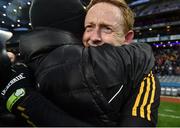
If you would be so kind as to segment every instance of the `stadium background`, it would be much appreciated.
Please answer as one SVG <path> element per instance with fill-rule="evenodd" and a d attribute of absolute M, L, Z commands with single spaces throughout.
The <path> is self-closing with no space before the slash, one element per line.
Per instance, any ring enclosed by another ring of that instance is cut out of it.
<path fill-rule="evenodd" d="M 151 45 L 153 49 L 156 60 L 155 71 L 159 78 L 161 86 L 161 101 L 160 105 L 159 114 L 158 126 L 162 127 L 164 126 L 169 127 L 173 126 L 177 127 L 180 126 L 180 64 L 180 0 L 126 0 L 135 13 L 136 17 L 134 30 L 135 32 L 135 37 L 134 42 L 147 43 Z M 18 39 L 21 34 L 27 33 L 31 29 L 31 25 L 28 14 L 29 8 L 31 4 L 31 0 L 0 0 L 0 43 L 4 43 L 3 38 L 4 34 L 8 36 L 13 35 L 9 40 L 5 42 L 6 44 L 7 51 L 10 51 L 16 54 L 17 59 L 21 60 L 18 50 Z M 80 0 L 85 4 L 86 4 L 88 0 Z"/>

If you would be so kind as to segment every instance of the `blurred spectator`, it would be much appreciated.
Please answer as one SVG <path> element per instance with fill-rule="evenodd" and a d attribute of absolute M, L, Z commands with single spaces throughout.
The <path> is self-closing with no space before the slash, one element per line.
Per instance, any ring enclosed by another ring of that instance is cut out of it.
<path fill-rule="evenodd" d="M 155 59 L 156 59 L 155 68 L 154 68 L 157 75 L 180 75 L 180 57 L 179 48 L 172 48 L 170 49 L 163 49 L 159 50 L 159 49 L 154 51 Z"/>
<path fill-rule="evenodd" d="M 175 75 L 180 75 L 180 66 L 177 66 L 175 69 Z"/>

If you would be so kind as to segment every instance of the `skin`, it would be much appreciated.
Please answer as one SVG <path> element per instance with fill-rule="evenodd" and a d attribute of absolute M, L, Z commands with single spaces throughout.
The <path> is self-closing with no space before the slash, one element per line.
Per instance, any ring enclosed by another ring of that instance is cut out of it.
<path fill-rule="evenodd" d="M 16 58 L 15 54 L 11 52 L 7 52 L 8 57 L 9 57 L 11 62 L 13 63 L 14 62 Z"/>
<path fill-rule="evenodd" d="M 102 2 L 96 4 L 92 7 L 90 9 L 87 13 L 84 24 L 85 26 L 85 31 L 83 37 L 83 43 L 85 47 L 94 46 L 96 46 L 94 47 L 102 45 L 105 43 L 110 44 L 114 46 L 120 46 L 123 44 L 127 44 L 131 43 L 134 35 L 134 32 L 131 30 L 126 33 L 123 32 L 124 28 L 123 19 L 124 21 L 121 10 L 117 7 L 116 6 L 109 3 Z"/>

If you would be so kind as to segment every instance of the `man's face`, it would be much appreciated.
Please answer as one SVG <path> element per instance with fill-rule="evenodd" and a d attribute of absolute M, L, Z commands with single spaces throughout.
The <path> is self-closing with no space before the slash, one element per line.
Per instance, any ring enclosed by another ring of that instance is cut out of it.
<path fill-rule="evenodd" d="M 123 21 L 124 20 L 120 9 L 117 7 L 111 4 L 105 3 L 100 3 L 96 4 L 92 7 L 90 9 L 87 13 L 85 20 L 85 31 L 83 37 L 83 43 L 86 47 L 91 46 L 99 46 L 105 44 L 103 43 L 107 43 L 115 46 L 119 46 L 126 43 L 125 39 L 125 35 L 123 31 L 124 28 Z"/>

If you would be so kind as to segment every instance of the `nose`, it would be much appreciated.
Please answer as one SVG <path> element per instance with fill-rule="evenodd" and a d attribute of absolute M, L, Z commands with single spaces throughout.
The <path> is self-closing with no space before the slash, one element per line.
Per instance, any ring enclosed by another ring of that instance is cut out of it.
<path fill-rule="evenodd" d="M 92 31 L 90 39 L 92 43 L 93 42 L 95 44 L 97 44 L 101 42 L 102 40 L 100 30 L 97 28 Z"/>

